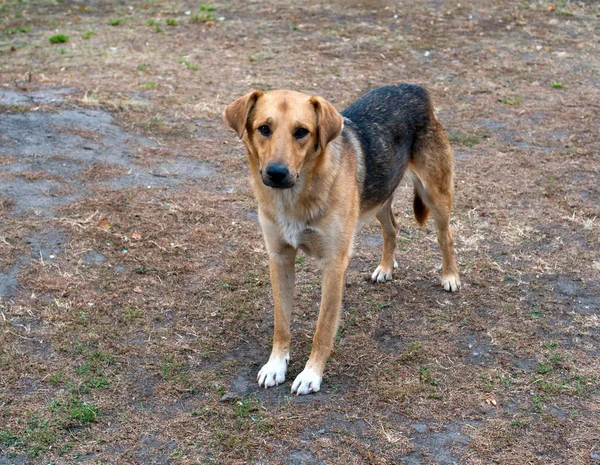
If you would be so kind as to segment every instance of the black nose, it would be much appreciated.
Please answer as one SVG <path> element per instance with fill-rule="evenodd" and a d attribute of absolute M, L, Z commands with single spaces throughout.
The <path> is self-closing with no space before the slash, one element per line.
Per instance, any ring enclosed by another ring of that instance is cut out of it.
<path fill-rule="evenodd" d="M 266 173 L 269 178 L 275 185 L 279 185 L 284 183 L 284 181 L 288 178 L 289 174 L 289 170 L 285 166 L 281 164 L 271 164 L 266 168 Z"/>

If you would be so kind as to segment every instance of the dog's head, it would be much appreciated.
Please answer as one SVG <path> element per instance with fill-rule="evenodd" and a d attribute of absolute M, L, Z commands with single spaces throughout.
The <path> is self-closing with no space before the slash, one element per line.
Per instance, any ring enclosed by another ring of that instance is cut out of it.
<path fill-rule="evenodd" d="M 297 179 L 314 160 L 322 154 L 329 143 L 341 134 L 343 126 L 343 119 L 339 112 L 325 99 L 292 91 L 279 90 L 266 93 L 256 90 L 236 100 L 224 109 L 224 119 L 238 134 L 247 147 L 250 157 L 254 158 L 264 184 L 270 187 L 283 189 L 293 187 Z"/>

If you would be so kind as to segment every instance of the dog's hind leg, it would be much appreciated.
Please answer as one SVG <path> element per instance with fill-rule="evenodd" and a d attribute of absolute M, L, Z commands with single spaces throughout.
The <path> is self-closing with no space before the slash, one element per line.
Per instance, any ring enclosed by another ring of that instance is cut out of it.
<path fill-rule="evenodd" d="M 380 223 L 383 239 L 383 249 L 381 262 L 372 275 L 372 282 L 384 282 L 392 279 L 393 270 L 397 265 L 394 256 L 396 244 L 397 227 L 397 223 L 392 210 L 393 194 L 383 205 L 378 212 L 376 216 Z"/>
<path fill-rule="evenodd" d="M 429 209 L 434 219 L 438 230 L 438 241 L 442 254 L 442 285 L 446 291 L 453 292 L 458 290 L 461 285 L 455 257 L 454 241 L 449 222 L 453 195 L 453 157 L 449 142 L 441 126 L 437 126 L 422 143 L 414 155 L 409 165 L 415 189 L 415 214 L 418 221 L 422 224 L 426 221 Z"/>

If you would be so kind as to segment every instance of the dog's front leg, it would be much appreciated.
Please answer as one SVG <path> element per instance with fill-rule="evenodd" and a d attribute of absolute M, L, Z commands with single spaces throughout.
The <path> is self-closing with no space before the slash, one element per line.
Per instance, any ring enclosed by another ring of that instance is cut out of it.
<path fill-rule="evenodd" d="M 319 391 L 325 366 L 333 347 L 334 338 L 339 324 L 345 275 L 349 260 L 348 256 L 344 253 L 343 257 L 327 262 L 323 268 L 322 297 L 317 326 L 313 342 L 312 352 L 304 370 L 298 375 L 292 385 L 292 393 L 299 395 Z"/>
<path fill-rule="evenodd" d="M 281 384 L 285 379 L 289 357 L 289 350 L 291 337 L 290 324 L 293 302 L 293 294 L 295 278 L 295 259 L 297 250 L 289 246 L 281 246 L 275 251 L 269 251 L 269 257 L 270 275 L 274 299 L 274 332 L 272 352 L 268 362 L 262 367 L 257 376 L 258 385 L 263 385 L 267 388 L 272 386 Z"/>

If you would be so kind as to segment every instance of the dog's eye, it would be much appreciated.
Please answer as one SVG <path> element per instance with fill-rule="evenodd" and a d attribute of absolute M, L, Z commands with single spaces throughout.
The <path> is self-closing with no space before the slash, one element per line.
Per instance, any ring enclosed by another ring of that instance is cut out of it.
<path fill-rule="evenodd" d="M 263 136 L 269 136 L 271 133 L 269 126 L 265 125 L 263 125 L 259 127 L 258 130 Z"/>
<path fill-rule="evenodd" d="M 304 128 L 300 128 L 294 133 L 294 137 L 297 139 L 301 139 L 305 137 L 310 132 L 306 129 Z"/>

